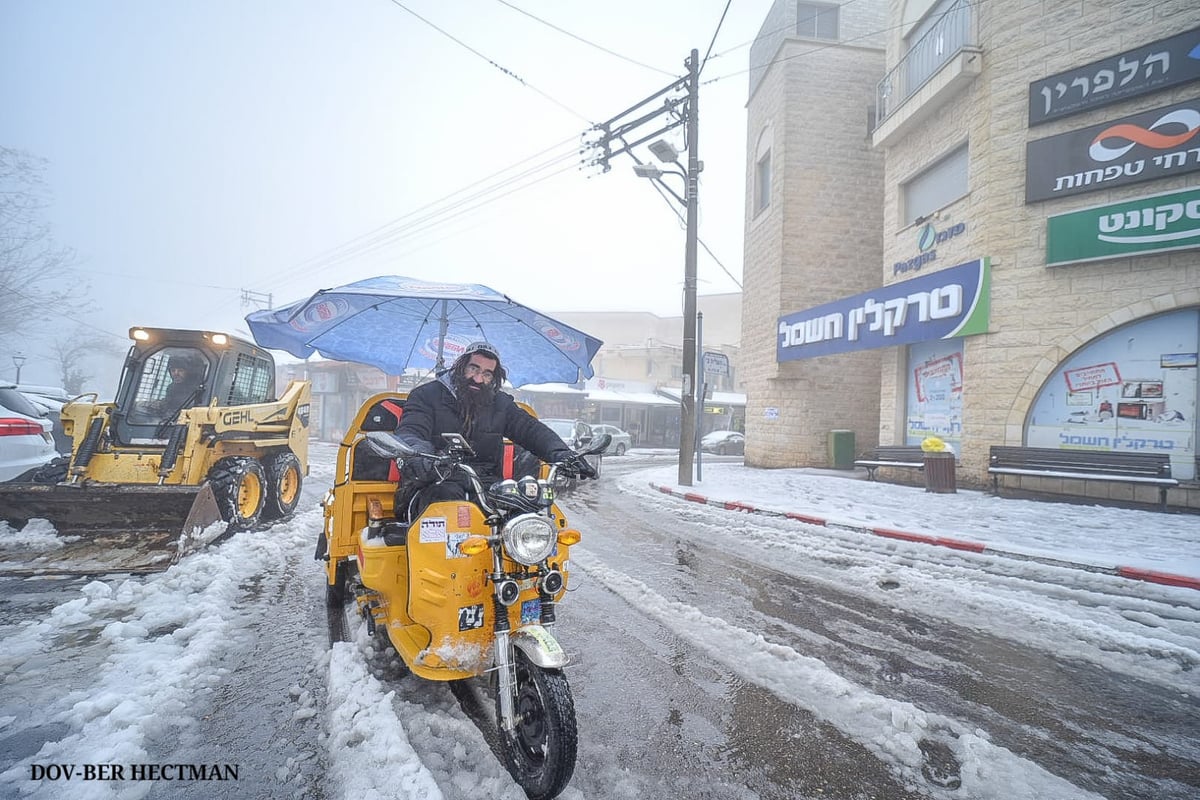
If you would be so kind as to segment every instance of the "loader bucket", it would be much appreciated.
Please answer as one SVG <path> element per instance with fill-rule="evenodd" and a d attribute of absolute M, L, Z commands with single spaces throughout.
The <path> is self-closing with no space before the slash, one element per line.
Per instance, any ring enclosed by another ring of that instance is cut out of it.
<path fill-rule="evenodd" d="M 25 484 L 0 484 L 0 528 L 0 576 L 84 575 L 120 572 L 145 573 L 165 570 L 179 558 L 212 542 L 226 532 L 212 491 L 207 483 L 197 486 L 157 486 L 96 484 L 92 483 L 47 485 Z"/>

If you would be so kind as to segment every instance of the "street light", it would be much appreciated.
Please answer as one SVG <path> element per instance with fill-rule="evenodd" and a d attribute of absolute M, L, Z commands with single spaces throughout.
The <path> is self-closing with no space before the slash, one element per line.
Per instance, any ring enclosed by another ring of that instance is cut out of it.
<path fill-rule="evenodd" d="M 26 356 L 21 353 L 17 353 L 12 356 L 12 360 L 16 368 L 16 374 L 15 383 L 19 385 L 20 383 L 21 368 L 27 359 Z"/>
<path fill-rule="evenodd" d="M 647 178 L 653 180 L 674 197 L 683 206 L 687 207 L 687 200 L 676 192 L 668 185 L 662 181 L 662 177 L 667 174 L 677 175 L 684 179 L 686 192 L 687 174 L 677 170 L 663 170 L 653 164 L 647 163 L 634 164 L 633 171 L 638 177 Z M 653 144 L 663 144 L 669 147 L 664 141 L 658 140 Z"/>

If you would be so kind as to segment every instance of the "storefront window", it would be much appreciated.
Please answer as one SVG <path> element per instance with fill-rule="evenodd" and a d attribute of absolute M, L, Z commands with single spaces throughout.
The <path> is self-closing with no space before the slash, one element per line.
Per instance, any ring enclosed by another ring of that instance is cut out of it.
<path fill-rule="evenodd" d="M 1144 319 L 1114 330 L 1093 341 L 1064 361 L 1041 388 L 1029 416 L 1025 433 L 1028 446 L 1092 450 L 1124 450 L 1169 453 L 1173 478 L 1192 481 L 1196 476 L 1197 353 L 1200 347 L 1200 310 L 1190 309 Z"/>
<path fill-rule="evenodd" d="M 961 452 L 962 422 L 963 352 L 961 339 L 948 340 L 935 340 L 913 344 L 908 347 L 908 374 L 905 445 L 920 445 L 928 436 L 937 436 L 953 447 L 956 452 Z"/>

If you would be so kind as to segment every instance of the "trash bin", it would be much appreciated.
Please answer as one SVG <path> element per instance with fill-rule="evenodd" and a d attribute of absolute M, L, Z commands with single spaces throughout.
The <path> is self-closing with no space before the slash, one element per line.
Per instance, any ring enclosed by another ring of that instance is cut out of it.
<path fill-rule="evenodd" d="M 926 491 L 936 493 L 956 493 L 955 453 L 948 451 L 924 453 L 924 468 Z"/>
<path fill-rule="evenodd" d="M 854 469 L 855 433 L 850 430 L 830 430 L 828 436 L 828 456 L 830 468 L 849 470 Z"/>

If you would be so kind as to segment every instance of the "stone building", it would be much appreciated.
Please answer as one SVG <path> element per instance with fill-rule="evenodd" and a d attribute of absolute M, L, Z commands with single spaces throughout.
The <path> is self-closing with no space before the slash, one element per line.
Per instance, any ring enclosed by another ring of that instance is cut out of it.
<path fill-rule="evenodd" d="M 932 433 L 950 441 L 960 456 L 959 483 L 984 485 L 990 445 L 1163 452 L 1183 487 L 1171 491 L 1171 504 L 1200 507 L 1196 468 L 1200 311 L 1200 6 L 1190 0 L 988 0 L 892 0 L 836 6 L 780 0 L 772 7 L 751 57 L 747 175 L 745 306 L 778 308 L 775 320 L 743 315 L 742 370 L 747 383 L 747 460 L 761 465 L 824 465 L 827 429 L 854 429 L 860 452 L 879 444 L 916 444 Z M 1155 490 L 1128 484 L 1039 479 L 1022 488 L 1123 500 L 1152 501 Z"/>

